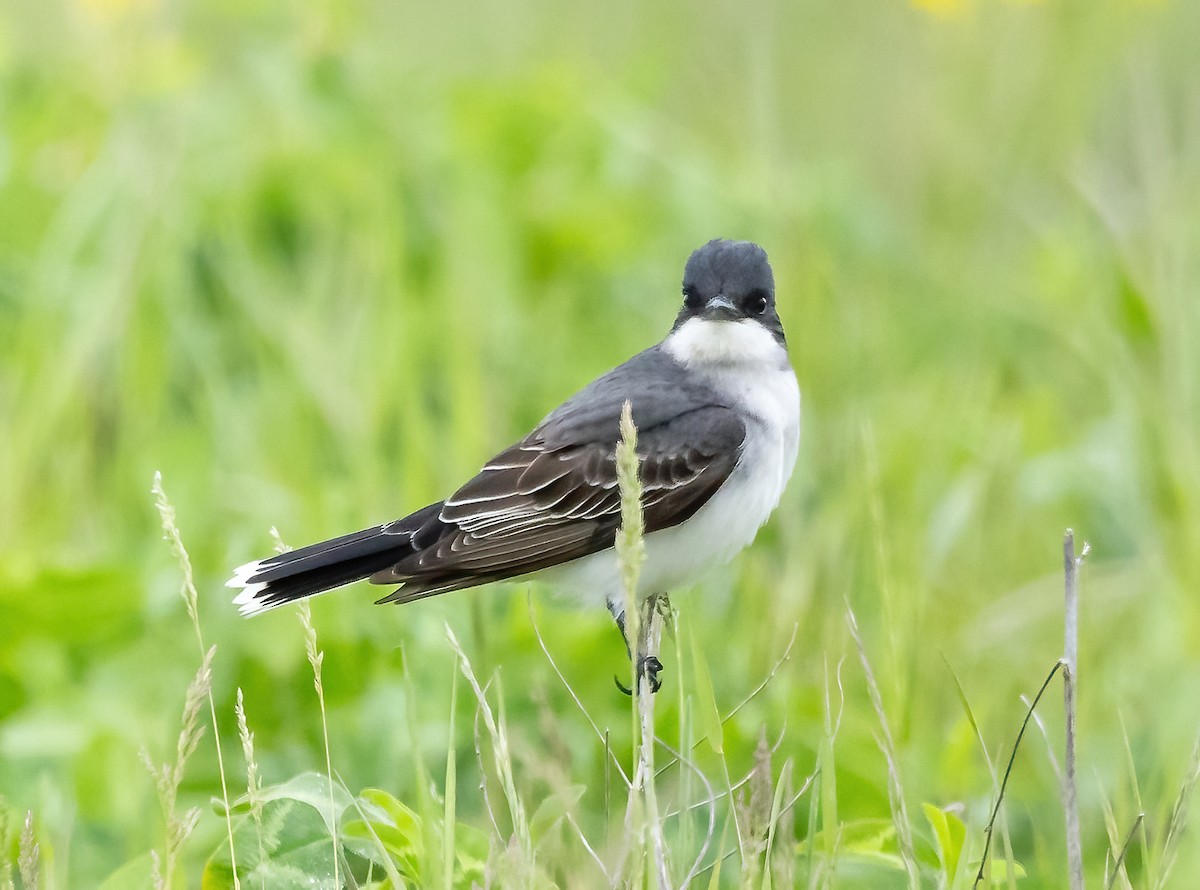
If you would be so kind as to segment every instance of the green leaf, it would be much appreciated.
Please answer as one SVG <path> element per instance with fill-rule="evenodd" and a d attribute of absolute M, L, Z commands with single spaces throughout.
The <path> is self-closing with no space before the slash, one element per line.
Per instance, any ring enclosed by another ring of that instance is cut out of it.
<path fill-rule="evenodd" d="M 1008 883 L 1010 868 L 1014 879 L 1020 879 L 1026 877 L 1026 871 L 1019 863 L 1001 859 L 989 859 L 983 878 L 990 884 L 995 885 Z M 970 866 L 972 874 L 978 873 L 980 861 L 976 860 Z"/>
<path fill-rule="evenodd" d="M 338 819 L 353 800 L 349 793 L 336 781 L 332 787 L 332 804 L 328 779 L 318 772 L 305 772 L 283 783 L 264 787 L 258 792 L 257 798 L 264 803 L 281 800 L 290 800 L 309 806 L 317 811 L 331 836 L 335 833 Z M 251 807 L 248 795 L 242 795 L 230 803 L 230 812 L 235 815 L 249 812 Z M 212 798 L 211 805 L 216 814 L 224 817 L 224 804 L 219 798 Z"/>
<path fill-rule="evenodd" d="M 922 808 L 927 820 L 933 830 L 943 874 L 949 885 L 957 875 L 959 863 L 966 834 L 965 826 L 956 814 L 948 812 L 929 803 L 923 803 Z"/>
<path fill-rule="evenodd" d="M 236 817 L 247 815 L 254 809 L 248 795 L 244 795 L 231 802 L 228 808 L 228 814 Z M 227 810 L 224 799 L 213 796 L 210 800 L 210 806 L 214 814 L 223 819 L 227 814 Z"/>
<path fill-rule="evenodd" d="M 420 866 L 425 850 L 425 833 L 420 819 L 416 813 L 387 792 L 379 789 L 366 789 L 358 797 L 358 806 L 368 819 L 349 820 L 343 827 L 343 836 L 349 846 L 366 859 L 384 864 L 381 854 L 385 854 L 407 879 L 419 882 L 422 876 Z"/>
<path fill-rule="evenodd" d="M 279 888 L 303 887 L 336 889 L 333 864 L 334 851 L 329 830 L 319 809 L 291 795 L 284 795 L 265 802 L 258 822 L 245 818 L 234 831 L 234 843 L 237 853 L 239 879 L 252 885 Z M 233 870 L 228 845 L 223 843 L 206 864 L 202 878 L 203 890 L 231 887 L 233 883 Z M 272 788 L 280 790 L 290 783 Z"/>
<path fill-rule="evenodd" d="M 895 824 L 891 819 L 871 818 L 842 823 L 837 829 L 840 835 L 840 846 L 844 851 L 863 854 L 883 852 L 886 847 L 895 851 Z"/>
<path fill-rule="evenodd" d="M 817 851 L 827 852 L 833 849 L 835 841 L 839 856 L 846 855 L 856 856 L 868 860 L 904 868 L 904 863 L 897 850 L 895 840 L 895 824 L 891 819 L 872 818 L 852 821 L 825 828 L 813 835 L 810 846 Z M 798 843 L 798 852 L 805 853 L 810 845 L 810 841 L 806 839 Z"/>

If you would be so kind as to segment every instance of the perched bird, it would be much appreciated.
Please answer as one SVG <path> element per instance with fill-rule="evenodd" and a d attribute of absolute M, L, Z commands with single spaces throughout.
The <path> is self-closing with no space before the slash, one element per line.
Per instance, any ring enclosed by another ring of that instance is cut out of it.
<path fill-rule="evenodd" d="M 594 381 L 549 414 L 530 434 L 489 461 L 475 477 L 445 499 L 396 520 L 240 566 L 226 585 L 241 589 L 233 602 L 250 615 L 359 580 L 399 587 L 377 602 L 399 603 L 495 581 L 525 576 L 606 604 L 625 634 L 625 596 L 613 543 L 621 515 L 614 454 L 622 408 L 628 399 L 637 431 L 645 529 L 645 561 L 640 574 L 639 596 L 662 593 L 691 583 L 747 546 L 778 504 L 797 457 L 801 400 L 776 307 L 774 277 L 765 251 L 754 243 L 713 239 L 690 255 L 683 274 L 683 305 L 667 337 Z M 641 653 L 639 667 L 656 691 L 661 663 Z"/>

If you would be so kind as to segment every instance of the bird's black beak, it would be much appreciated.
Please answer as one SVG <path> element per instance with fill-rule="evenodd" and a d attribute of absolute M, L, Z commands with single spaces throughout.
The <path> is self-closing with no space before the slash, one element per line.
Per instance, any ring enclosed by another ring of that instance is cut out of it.
<path fill-rule="evenodd" d="M 707 320 L 722 321 L 733 321 L 738 320 L 742 317 L 737 308 L 729 298 L 722 294 L 718 294 L 707 302 L 700 313 L 700 317 Z"/>

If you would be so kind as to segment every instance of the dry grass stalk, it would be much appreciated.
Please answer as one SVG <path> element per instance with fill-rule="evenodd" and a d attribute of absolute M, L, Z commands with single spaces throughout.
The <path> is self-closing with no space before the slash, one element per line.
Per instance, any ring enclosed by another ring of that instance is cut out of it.
<path fill-rule="evenodd" d="M 156 888 L 169 888 L 173 886 L 174 875 L 182 848 L 199 820 L 200 809 L 192 808 L 181 814 L 177 812 L 178 791 L 182 782 L 187 761 L 195 751 L 205 730 L 200 721 L 200 712 L 206 699 L 211 696 L 211 668 L 216 649 L 214 645 L 206 652 L 200 668 L 188 687 L 181 719 L 181 730 L 177 740 L 175 758 L 172 763 L 156 765 L 146 751 L 141 752 L 143 762 L 153 779 L 166 824 L 166 839 L 164 855 L 160 858 L 155 850 L 152 856 L 153 866 L 153 882 Z"/>
<path fill-rule="evenodd" d="M 178 527 L 174 508 L 167 497 L 162 482 L 161 472 L 155 471 L 152 488 L 162 527 L 179 564 L 183 578 L 180 593 L 192 624 L 202 659 L 208 657 L 198 616 L 198 595 L 195 587 L 192 566 Z M 215 702 L 210 686 L 207 693 L 209 711 L 224 806 L 227 835 L 235 890 L 240 890 L 234 845 L 231 806 L 225 774 Z"/>
<path fill-rule="evenodd" d="M 324 653 L 318 648 L 315 628 L 312 622 L 310 605 L 307 600 L 301 600 L 297 610 L 298 619 L 304 631 L 306 656 L 314 675 L 314 687 L 317 697 L 321 717 L 323 745 L 326 763 L 326 776 L 331 820 L 336 820 L 337 816 L 329 739 L 327 714 L 323 689 L 322 670 Z M 335 886 L 341 886 L 340 867 L 341 851 L 336 829 L 336 821 L 334 821 L 335 829 L 331 832 L 333 869 Z M 283 540 L 276 527 L 272 527 L 270 532 L 275 544 L 276 551 L 282 553 L 291 549 Z"/>
<path fill-rule="evenodd" d="M 1071 890 L 1084 890 L 1083 860 L 1076 776 L 1076 691 L 1078 648 L 1078 571 L 1090 549 L 1086 541 L 1081 553 L 1076 557 L 1073 531 L 1069 528 L 1064 537 L 1063 548 L 1065 579 L 1064 608 L 1065 612 L 1063 674 L 1066 733 L 1062 794 L 1066 828 L 1067 863 Z"/>
<path fill-rule="evenodd" d="M 33 890 L 39 886 L 39 859 L 40 849 L 39 845 L 35 840 L 32 810 L 29 810 L 26 815 L 19 838 L 18 868 L 24 887 Z"/>
<path fill-rule="evenodd" d="M 620 420 L 621 438 L 616 447 L 616 464 L 621 503 L 622 524 L 616 536 L 615 545 L 625 591 L 625 629 L 631 648 L 634 737 L 638 741 L 626 814 L 626 829 L 630 836 L 639 836 L 653 858 L 655 880 L 660 888 L 671 887 L 665 837 L 657 799 L 654 760 L 655 696 L 641 667 L 644 659 L 657 656 L 660 649 L 664 618 L 669 607 L 666 596 L 655 592 L 640 600 L 638 589 L 640 571 L 645 558 L 644 534 L 636 427 L 633 422 L 631 402 L 625 401 Z"/>

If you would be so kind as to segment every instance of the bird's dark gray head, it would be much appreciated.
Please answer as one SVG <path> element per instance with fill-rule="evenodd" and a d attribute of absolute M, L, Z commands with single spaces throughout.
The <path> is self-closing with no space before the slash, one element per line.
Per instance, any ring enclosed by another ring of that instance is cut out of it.
<path fill-rule="evenodd" d="M 782 343 L 784 339 L 782 325 L 776 311 L 774 278 L 766 252 L 753 242 L 714 239 L 692 253 L 686 265 L 682 284 L 684 303 L 674 325 L 675 330 L 691 319 L 698 317 L 706 320 L 739 322 L 748 320 L 763 325 Z"/>

